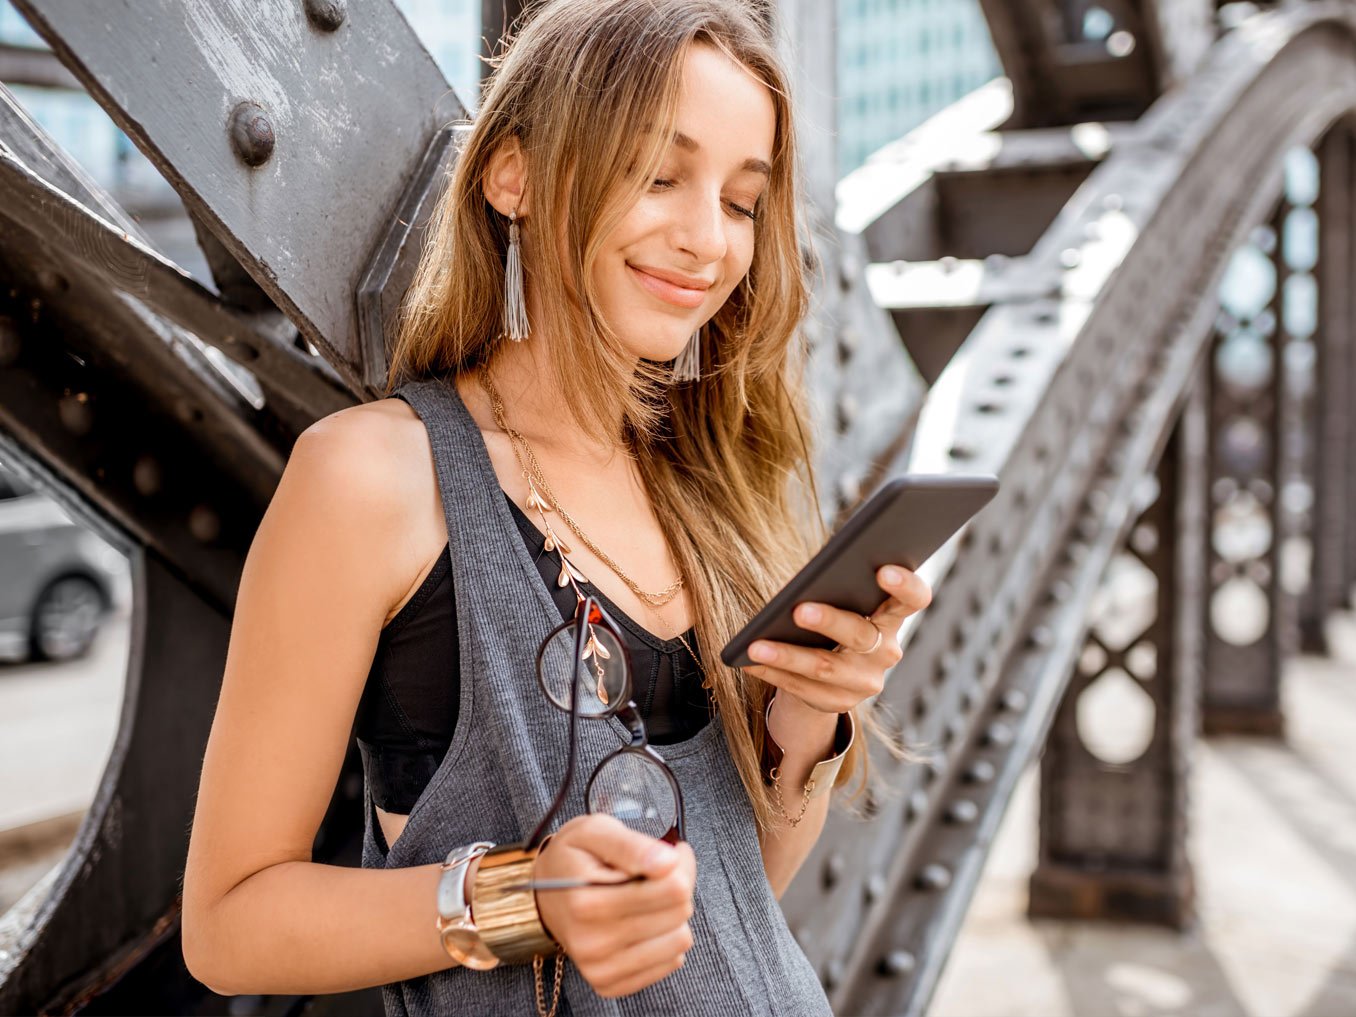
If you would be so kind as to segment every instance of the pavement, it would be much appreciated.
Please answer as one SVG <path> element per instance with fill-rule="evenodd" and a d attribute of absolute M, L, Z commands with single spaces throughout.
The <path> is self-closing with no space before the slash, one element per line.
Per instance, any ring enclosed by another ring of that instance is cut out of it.
<path fill-rule="evenodd" d="M 1124 924 L 1026 920 L 1027 881 L 1036 861 L 1037 768 L 1027 772 L 1008 810 L 973 904 L 929 1009 L 930 1017 L 1349 1017 L 1356 1015 L 1356 753 L 1356 617 L 1343 612 L 1328 623 L 1331 657 L 1296 657 L 1289 662 L 1282 687 L 1288 733 L 1283 740 L 1223 736 L 1197 742 L 1190 785 L 1191 829 L 1189 843 L 1198 893 L 1196 926 L 1186 933 Z"/>

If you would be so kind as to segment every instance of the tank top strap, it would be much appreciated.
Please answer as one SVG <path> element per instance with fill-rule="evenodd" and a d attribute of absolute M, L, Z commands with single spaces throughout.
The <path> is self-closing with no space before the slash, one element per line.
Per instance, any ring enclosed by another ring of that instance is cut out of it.
<path fill-rule="evenodd" d="M 471 581 L 464 584 L 480 599 L 483 610 L 519 618 L 530 615 L 537 626 L 545 625 L 537 639 L 561 620 L 559 612 L 523 542 L 488 453 L 481 431 L 466 407 L 456 386 L 449 380 L 423 379 L 405 383 L 392 394 L 409 403 L 424 423 L 429 436 L 441 499 L 446 517 L 453 571 Z"/>

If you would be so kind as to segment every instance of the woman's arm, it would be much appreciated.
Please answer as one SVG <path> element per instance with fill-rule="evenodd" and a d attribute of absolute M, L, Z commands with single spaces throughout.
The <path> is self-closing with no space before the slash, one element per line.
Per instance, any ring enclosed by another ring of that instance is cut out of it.
<path fill-rule="evenodd" d="M 786 813 L 793 818 L 800 814 L 804 786 L 815 764 L 831 754 L 837 723 L 837 716 L 812 709 L 794 696 L 782 691 L 777 694 L 770 713 L 768 733 L 785 750 L 780 765 L 780 783 Z M 819 838 L 828 813 L 831 794 L 821 794 L 810 800 L 799 823 L 793 826 L 781 816 L 775 817 L 773 826 L 762 838 L 762 856 L 767 877 L 775 895 L 780 899 Z"/>
<path fill-rule="evenodd" d="M 220 696 L 205 753 L 183 884 L 182 948 L 193 976 L 220 993 L 331 993 L 408 978 L 452 966 L 434 930 L 437 864 L 394 870 L 365 870 L 312 863 L 314 837 L 332 796 L 384 618 L 406 593 L 423 551 L 411 545 L 417 498 L 433 497 L 426 437 L 421 451 L 389 411 L 359 406 L 320 420 L 299 438 L 253 541 L 241 576 Z"/>
<path fill-rule="evenodd" d="M 793 817 L 799 813 L 801 789 L 814 765 L 829 754 L 839 714 L 882 692 L 886 672 L 903 658 L 899 640 L 903 620 L 929 606 L 932 589 L 904 566 L 883 566 L 877 570 L 877 582 L 889 596 L 869 617 L 824 604 L 800 603 L 794 617 L 801 627 L 837 640 L 839 646 L 833 651 L 770 640 L 757 640 L 748 648 L 751 658 L 765 663 L 748 666 L 744 671 L 778 688 L 769 720 L 769 733 L 785 751 L 781 781 L 785 810 Z M 770 884 L 780 897 L 817 840 L 827 814 L 829 794 L 812 799 L 800 824 L 792 828 L 783 818 L 765 837 L 763 857 Z"/>

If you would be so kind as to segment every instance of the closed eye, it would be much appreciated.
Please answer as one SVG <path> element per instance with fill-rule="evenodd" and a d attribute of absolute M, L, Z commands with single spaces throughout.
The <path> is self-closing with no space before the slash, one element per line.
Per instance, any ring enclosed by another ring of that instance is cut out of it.
<path fill-rule="evenodd" d="M 756 222 L 759 217 L 755 212 L 740 205 L 734 202 L 725 203 L 733 210 L 733 214 L 737 217 L 742 216 L 747 218 L 752 221 Z M 666 189 L 673 186 L 674 181 L 670 179 L 655 179 L 652 186 L 655 188 Z"/>

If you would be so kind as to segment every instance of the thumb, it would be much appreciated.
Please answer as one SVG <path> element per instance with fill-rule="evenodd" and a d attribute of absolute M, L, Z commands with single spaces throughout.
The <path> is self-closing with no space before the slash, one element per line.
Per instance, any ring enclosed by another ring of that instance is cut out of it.
<path fill-rule="evenodd" d="M 603 815 L 594 815 L 586 830 L 581 829 L 577 846 L 591 853 L 603 864 L 633 875 L 642 875 L 652 878 L 662 876 L 673 868 L 680 859 L 676 849 L 662 840 L 632 830 L 614 817 Z"/>

